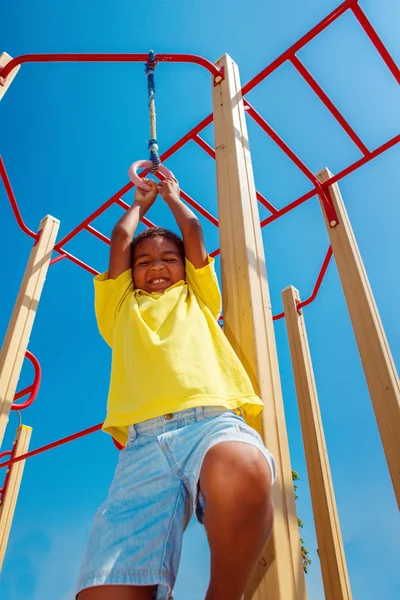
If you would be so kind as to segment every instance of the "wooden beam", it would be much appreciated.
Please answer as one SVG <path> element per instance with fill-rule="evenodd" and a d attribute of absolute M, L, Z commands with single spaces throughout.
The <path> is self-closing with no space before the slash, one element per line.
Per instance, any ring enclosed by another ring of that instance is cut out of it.
<path fill-rule="evenodd" d="M 10 87 L 11 83 L 20 69 L 20 65 L 19 65 L 12 70 L 7 77 L 5 81 L 0 77 L 0 101 L 8 89 Z M 5 67 L 13 58 L 4 51 L 0 56 L 0 67 Z"/>
<path fill-rule="evenodd" d="M 282 296 L 294 375 L 307 466 L 323 581 L 326 600 L 352 600 L 351 592 L 337 510 L 318 398 L 311 357 L 303 314 L 296 308 L 300 300 L 299 292 L 293 287 L 289 287 L 282 291 Z"/>
<path fill-rule="evenodd" d="M 400 509 L 400 387 L 399 380 L 389 346 L 362 259 L 338 185 L 335 183 L 327 188 L 337 214 L 339 223 L 336 227 L 330 227 L 321 198 L 320 201 L 351 320 L 357 343 L 378 426 L 397 501 Z M 317 176 L 321 183 L 326 182 L 333 175 L 326 167 Z"/>
<path fill-rule="evenodd" d="M 0 571 L 1 571 L 5 555 L 10 532 L 14 515 L 22 478 L 24 468 L 26 460 L 22 460 L 8 467 L 6 478 L 8 479 L 6 489 L 0 504 Z M 22 425 L 18 427 L 13 448 L 13 457 L 20 456 L 28 451 L 32 432 L 32 428 Z"/>
<path fill-rule="evenodd" d="M 41 222 L 39 228 L 40 236 L 38 241 L 33 246 L 9 324 L 0 354 L 0 448 L 2 443 L 18 381 L 41 294 L 52 252 L 59 227 L 59 221 L 51 216 L 46 216 Z"/>
<path fill-rule="evenodd" d="M 224 67 L 224 80 L 213 88 L 213 101 L 218 193 L 225 333 L 247 371 L 255 389 L 265 403 L 262 418 L 256 423 L 250 423 L 262 432 L 267 446 L 274 454 L 277 464 L 278 480 L 274 488 L 275 522 L 272 538 L 261 559 L 245 596 L 246 600 L 304 600 L 306 596 L 304 577 L 285 420 L 263 246 L 245 116 L 238 67 L 226 54 L 216 64 L 219 68 Z"/>

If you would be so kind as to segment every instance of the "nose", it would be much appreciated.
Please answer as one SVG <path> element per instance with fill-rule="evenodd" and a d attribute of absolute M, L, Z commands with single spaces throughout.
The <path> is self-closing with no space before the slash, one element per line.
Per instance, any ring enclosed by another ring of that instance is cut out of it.
<path fill-rule="evenodd" d="M 162 261 L 160 260 L 154 260 L 151 266 L 151 270 L 157 272 L 161 271 L 164 267 L 164 265 Z"/>

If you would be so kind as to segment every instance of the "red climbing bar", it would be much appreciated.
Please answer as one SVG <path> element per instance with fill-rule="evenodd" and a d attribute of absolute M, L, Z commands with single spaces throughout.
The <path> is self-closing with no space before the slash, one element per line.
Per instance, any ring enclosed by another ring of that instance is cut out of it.
<path fill-rule="evenodd" d="M 272 128 L 258 112 L 252 107 L 246 99 L 244 103 L 247 108 L 247 112 L 253 119 L 271 138 L 278 146 L 292 161 L 315 186 L 318 182 L 316 177 L 292 150 Z"/>
<path fill-rule="evenodd" d="M 119 199 L 119 196 L 122 196 L 126 193 L 133 188 L 133 183 L 129 182 L 114 194 L 104 203 L 96 210 L 83 221 L 61 240 L 55 247 L 59 248 L 63 246 L 74 237 L 84 229 L 94 220 L 100 215 L 115 202 Z"/>
<path fill-rule="evenodd" d="M 34 381 L 32 385 L 19 392 L 15 395 L 13 403 L 11 406 L 11 410 L 22 410 L 30 406 L 35 400 L 37 396 L 39 389 L 41 381 L 41 369 L 40 364 L 38 360 L 30 351 L 26 351 L 25 355 L 32 364 L 34 368 Z M 29 398 L 24 402 L 20 404 L 17 404 L 14 402 L 28 393 L 30 393 Z"/>
<path fill-rule="evenodd" d="M 22 230 L 25 233 L 36 240 L 38 235 L 35 233 L 26 226 L 23 220 L 16 200 L 13 192 L 1 155 L 0 157 L 0 175 L 3 181 L 4 186 L 11 205 L 11 207 L 18 225 Z"/>
<path fill-rule="evenodd" d="M 322 282 L 324 278 L 331 259 L 333 254 L 333 251 L 330 245 L 325 257 L 319 274 L 312 293 L 309 298 L 303 301 L 298 304 L 298 310 L 312 303 L 318 295 Z"/>
<path fill-rule="evenodd" d="M 369 151 L 368 149 L 333 103 L 319 85 L 311 74 L 297 57 L 293 56 L 290 60 L 293 65 L 323 103 L 339 123 L 359 149 L 364 156 L 368 155 Z"/>
<path fill-rule="evenodd" d="M 365 14 L 357 2 L 354 2 L 350 8 L 371 41 L 393 75 L 398 83 L 400 84 L 400 70 L 399 68 L 381 40 Z"/>
<path fill-rule="evenodd" d="M 51 62 L 147 62 L 149 57 L 148 53 L 117 53 L 113 54 L 107 53 L 93 53 L 89 54 L 85 53 L 55 53 L 53 54 L 28 54 L 13 58 L 6 66 L 0 69 L 0 76 L 5 77 L 17 66 L 26 63 Z M 192 63 L 197 64 L 205 68 L 215 77 L 221 77 L 223 80 L 223 73 L 213 63 L 202 57 L 190 54 L 161 54 L 156 54 L 157 62 Z"/>
<path fill-rule="evenodd" d="M 299 310 L 304 307 L 312 303 L 316 298 L 319 292 L 322 283 L 326 273 L 328 267 L 333 254 L 332 249 L 330 245 L 325 257 L 319 273 L 311 295 L 310 294 L 309 298 L 301 302 L 297 306 Z M 273 318 L 274 321 L 282 319 L 285 315 L 283 311 L 281 313 L 274 315 Z"/>
<path fill-rule="evenodd" d="M 308 43 L 345 12 L 353 6 L 357 0 L 347 0 L 335 9 L 327 16 L 277 58 L 269 65 L 245 85 L 242 89 L 242 94 L 243 96 L 248 93 L 262 81 L 279 67 L 287 60 L 291 58 L 297 52 Z"/>
<path fill-rule="evenodd" d="M 11 459 L 0 464 L 0 469 L 10 466 L 10 465 L 45 452 L 49 450 L 60 446 L 80 438 L 100 430 L 102 427 L 102 423 L 83 430 L 71 435 L 60 439 L 19 456 Z M 0 455 L 0 459 L 1 458 L 4 454 Z"/>

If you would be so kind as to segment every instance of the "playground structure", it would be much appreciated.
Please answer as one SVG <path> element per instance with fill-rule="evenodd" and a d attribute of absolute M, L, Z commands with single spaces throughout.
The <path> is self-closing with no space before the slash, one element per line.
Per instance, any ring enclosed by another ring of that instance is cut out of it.
<path fill-rule="evenodd" d="M 224 56 L 214 64 L 200 57 L 182 54 L 157 56 L 158 62 L 193 62 L 209 70 L 212 76 L 213 112 L 160 156 L 162 163 L 189 141 L 193 141 L 216 161 L 219 215 L 218 220 L 182 190 L 181 197 L 220 230 L 220 248 L 212 251 L 211 256 L 221 255 L 225 334 L 245 366 L 255 388 L 265 404 L 261 421 L 252 424 L 263 433 L 266 444 L 276 457 L 279 481 L 274 489 L 275 523 L 273 535 L 261 558 L 245 596 L 246 600 L 305 600 L 307 596 L 303 569 L 273 322 L 285 317 L 295 380 L 325 595 L 327 600 L 350 600 L 351 593 L 319 407 L 303 313 L 303 308 L 315 300 L 332 256 L 335 260 L 349 311 L 397 501 L 400 506 L 400 385 L 379 315 L 338 185 L 340 180 L 400 142 L 400 133 L 374 150 L 368 149 L 297 56 L 298 51 L 347 11 L 351 11 L 399 85 L 400 71 L 356 0 L 346 0 L 336 9 L 243 87 L 240 83 L 238 68 L 229 56 Z M 35 400 L 40 384 L 40 365 L 32 354 L 26 354 L 35 366 L 35 384 L 16 394 L 16 389 L 36 311 L 48 267 L 66 258 L 95 276 L 97 271 L 66 250 L 66 244 L 82 231 L 87 231 L 108 245 L 111 241 L 93 226 L 92 222 L 113 204 L 128 208 L 122 197 L 134 187 L 130 181 L 57 243 L 59 221 L 48 215 L 43 219 L 36 234 L 24 222 L 3 163 L 0 158 L 0 173 L 16 220 L 22 231 L 33 239 L 34 243 L 0 355 L 0 447 L 11 410 L 23 410 Z M 314 175 L 246 99 L 245 94 L 289 60 L 359 149 L 362 157 L 334 176 L 327 168 Z M 304 301 L 292 286 L 283 290 L 284 313 L 272 315 L 266 271 L 261 229 L 317 195 L 331 242 L 311 296 Z M 278 210 L 255 189 L 247 135 L 246 114 L 260 126 L 311 182 L 310 191 Z M 98 430 L 100 424 L 29 452 L 31 429 L 23 425 L 18 427 L 13 448 L 0 454 L 0 468 L 7 468 L 0 496 L 0 567 L 3 561 L 25 463 L 30 457 Z M 147 62 L 148 54 L 78 54 L 26 55 L 13 59 L 4 53 L 0 60 L 0 98 L 8 89 L 21 64 L 31 62 L 76 61 Z M 215 151 L 199 134 L 214 121 Z M 258 211 L 258 201 L 272 214 L 260 223 Z M 28 393 L 29 399 L 19 406 L 16 401 Z M 51 260 L 53 248 L 59 255 Z M 144 225 L 155 226 L 147 218 Z"/>

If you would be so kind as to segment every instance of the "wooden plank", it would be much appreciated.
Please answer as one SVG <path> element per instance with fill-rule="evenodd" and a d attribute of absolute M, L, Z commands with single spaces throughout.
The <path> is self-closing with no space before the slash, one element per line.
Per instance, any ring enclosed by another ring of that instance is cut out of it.
<path fill-rule="evenodd" d="M 0 101 L 8 89 L 19 70 L 21 65 L 19 65 L 12 70 L 7 77 L 4 83 L 1 78 L 0 76 Z M 13 59 L 10 55 L 4 52 L 0 56 L 0 66 L 4 67 Z"/>
<path fill-rule="evenodd" d="M 226 54 L 215 64 L 225 69 L 225 79 L 213 89 L 213 102 L 219 212 L 225 333 L 246 369 L 256 391 L 265 403 L 262 418 L 256 423 L 250 423 L 261 431 L 267 446 L 273 453 L 277 462 L 278 482 L 274 487 L 275 523 L 270 545 L 265 549 L 245 597 L 254 600 L 304 600 L 306 595 L 286 428 L 264 254 L 244 108 L 240 91 L 241 87 L 237 65 Z"/>
<path fill-rule="evenodd" d="M 54 245 L 59 227 L 59 221 L 53 217 L 48 215 L 41 222 L 39 227 L 40 235 L 38 242 L 33 246 L 2 347 L 0 355 L 0 448 L 3 440 L 11 408 L 33 324 Z"/>
<path fill-rule="evenodd" d="M 335 498 L 317 392 L 303 313 L 297 310 L 297 305 L 300 301 L 299 291 L 292 287 L 287 287 L 282 293 L 286 324 L 287 328 L 299 410 L 312 502 L 325 595 L 326 600 L 348 600 L 352 598 Z"/>
<path fill-rule="evenodd" d="M 379 430 L 397 501 L 400 509 L 400 385 L 394 362 L 361 256 L 338 185 L 334 183 L 328 190 L 340 223 L 334 229 L 329 226 L 322 201 L 320 201 L 351 320 L 357 343 Z M 316 176 L 323 183 L 332 177 L 332 173 L 326 167 Z"/>
<path fill-rule="evenodd" d="M 5 555 L 10 532 L 17 502 L 23 473 L 26 460 L 22 460 L 14 464 L 9 467 L 8 484 L 4 496 L 0 505 L 0 571 L 1 571 Z M 22 425 L 18 427 L 15 439 L 15 448 L 14 457 L 20 456 L 28 451 L 32 432 L 32 428 Z"/>

